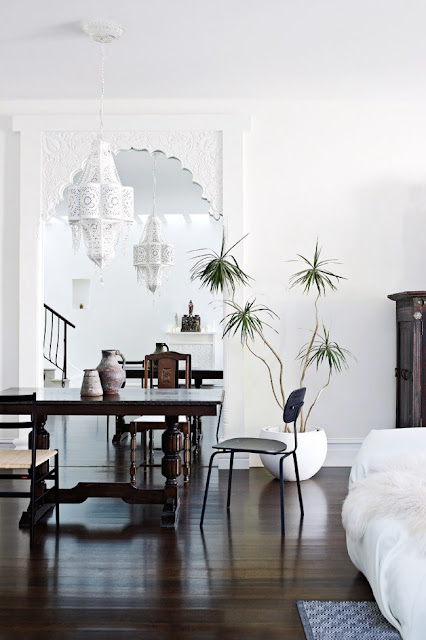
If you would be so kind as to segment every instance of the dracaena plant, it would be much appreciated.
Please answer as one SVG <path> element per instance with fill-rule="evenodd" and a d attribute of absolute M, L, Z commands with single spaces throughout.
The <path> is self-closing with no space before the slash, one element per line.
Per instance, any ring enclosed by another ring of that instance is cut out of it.
<path fill-rule="evenodd" d="M 266 366 L 273 395 L 278 406 L 283 409 L 286 402 L 283 383 L 284 373 L 284 363 L 265 335 L 265 328 L 275 330 L 268 321 L 278 319 L 277 314 L 269 307 L 257 303 L 256 298 L 249 300 L 242 306 L 235 302 L 234 297 L 237 284 L 247 285 L 251 279 L 240 267 L 230 251 L 245 238 L 241 239 L 226 251 L 223 239 L 220 254 L 206 249 L 200 250 L 195 258 L 197 261 L 191 271 L 191 280 L 199 279 L 202 287 L 208 287 L 213 294 L 219 291 L 232 291 L 232 300 L 225 300 L 225 304 L 229 311 L 222 320 L 223 326 L 223 335 L 239 335 L 242 345 Z M 335 259 L 321 260 L 321 250 L 317 239 L 312 261 L 299 254 L 297 260 L 303 267 L 290 278 L 290 287 L 301 287 L 305 295 L 314 292 L 315 323 L 310 341 L 302 346 L 297 357 L 301 360 L 301 369 L 300 386 L 302 388 L 307 370 L 314 365 L 317 370 L 322 366 L 326 367 L 328 374 L 327 380 L 317 393 L 306 415 L 301 411 L 300 431 L 305 431 L 312 411 L 322 392 L 330 383 L 333 373 L 339 373 L 348 366 L 348 358 L 354 356 L 331 339 L 329 330 L 324 326 L 319 331 L 319 316 L 318 301 L 329 292 L 336 291 L 338 283 L 344 277 L 331 271 L 332 265 L 338 264 Z M 279 365 L 278 382 L 274 378 L 273 371 L 267 359 L 256 353 L 254 343 L 260 339 Z"/>
<path fill-rule="evenodd" d="M 219 253 L 213 250 L 205 248 L 198 250 L 190 251 L 198 254 L 194 258 L 196 261 L 191 268 L 190 275 L 191 281 L 199 279 L 201 288 L 205 287 L 209 289 L 212 294 L 229 290 L 234 296 L 237 285 L 245 285 L 249 284 L 250 277 L 242 270 L 234 256 L 230 252 L 247 236 L 244 236 L 233 245 L 227 249 L 225 247 L 225 235 L 223 232 L 221 248 Z"/>

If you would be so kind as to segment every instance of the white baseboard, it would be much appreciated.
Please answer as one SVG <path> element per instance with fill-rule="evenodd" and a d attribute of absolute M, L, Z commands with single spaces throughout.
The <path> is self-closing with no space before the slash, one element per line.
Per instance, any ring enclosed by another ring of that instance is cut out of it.
<path fill-rule="evenodd" d="M 2 437 L 1 439 L 0 437 L 0 449 L 10 449 L 15 448 L 14 438 L 6 438 Z"/>
<path fill-rule="evenodd" d="M 351 467 L 362 443 L 364 439 L 356 438 L 328 438 L 328 450 L 326 460 L 324 464 L 325 467 Z M 235 454 L 234 463 L 234 469 L 248 469 L 251 467 L 259 467 L 263 466 L 258 455 L 254 454 L 248 455 L 243 453 Z M 28 447 L 28 430 L 21 430 L 19 438 L 0 438 L 0 448 L 11 448 L 24 449 Z M 218 466 L 219 470 L 229 468 L 229 454 L 218 455 Z"/>
<path fill-rule="evenodd" d="M 24 428 L 26 429 L 21 429 L 20 428 L 18 437 L 14 439 L 14 445 L 16 449 L 28 449 L 28 434 L 30 433 L 30 429 Z"/>
<path fill-rule="evenodd" d="M 233 470 L 240 469 L 250 469 L 250 462 L 249 455 L 245 453 L 235 453 L 234 459 Z M 230 454 L 218 454 L 218 469 L 221 470 L 225 469 L 229 469 Z"/>
<path fill-rule="evenodd" d="M 328 438 L 328 450 L 326 460 L 323 466 L 330 467 L 338 467 L 342 466 L 351 467 L 353 464 L 356 456 L 363 441 L 363 438 Z"/>
<path fill-rule="evenodd" d="M 323 467 L 351 467 L 354 461 L 363 440 L 362 438 L 328 438 L 328 450 L 326 460 Z M 250 454 L 250 467 L 259 467 L 263 466 L 261 462 L 260 457 L 256 454 Z M 229 468 L 229 456 L 224 456 L 220 463 L 219 468 Z M 246 461 L 246 466 L 236 466 L 236 458 L 234 461 L 234 468 L 249 468 Z"/>

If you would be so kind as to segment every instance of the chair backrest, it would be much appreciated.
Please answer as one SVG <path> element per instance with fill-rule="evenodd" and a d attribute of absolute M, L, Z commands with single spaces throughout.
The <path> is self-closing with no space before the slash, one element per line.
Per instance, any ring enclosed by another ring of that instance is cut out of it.
<path fill-rule="evenodd" d="M 28 405 L 28 411 L 26 411 L 24 415 L 31 415 L 31 422 L 36 423 L 37 414 L 36 395 L 35 392 L 31 394 L 13 395 L 0 395 L 0 407 L 10 407 L 10 410 L 0 410 L 0 415 L 22 415 L 22 404 Z M 0 428 L 19 428 L 19 423 L 4 423 L 6 426 L 0 426 Z M 20 411 L 14 412 L 12 409 L 13 405 L 17 405 L 20 404 Z"/>
<path fill-rule="evenodd" d="M 32 464 L 35 465 L 35 456 L 37 444 L 37 414 L 36 393 L 31 394 L 21 395 L 0 395 L 0 415 L 18 415 L 18 411 L 14 412 L 12 408 L 13 406 L 19 404 L 21 408 L 23 404 L 28 405 L 28 410 L 24 415 L 31 415 L 31 423 L 9 422 L 0 422 L 0 429 L 17 429 L 30 426 L 33 430 L 30 435 L 30 439 L 32 451 Z M 5 409 L 10 406 L 10 410 Z M 20 415 L 22 415 L 22 411 L 19 411 Z"/>
<path fill-rule="evenodd" d="M 297 427 L 296 422 L 299 415 L 302 407 L 304 404 L 304 399 L 306 392 L 306 388 L 302 387 L 291 392 L 288 398 L 284 408 L 283 417 L 284 422 L 287 424 L 294 422 L 295 451 L 297 447 Z"/>
<path fill-rule="evenodd" d="M 144 386 L 147 388 L 153 386 L 154 372 L 154 364 L 157 364 L 157 370 L 158 388 L 179 388 L 179 361 L 185 361 L 185 388 L 190 388 L 191 384 L 191 355 L 169 351 L 145 356 Z"/>

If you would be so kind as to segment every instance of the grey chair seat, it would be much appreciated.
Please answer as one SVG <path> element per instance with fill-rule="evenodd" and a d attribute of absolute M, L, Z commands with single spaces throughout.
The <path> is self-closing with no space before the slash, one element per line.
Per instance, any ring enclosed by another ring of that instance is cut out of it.
<path fill-rule="evenodd" d="M 286 444 L 282 442 L 270 439 L 262 438 L 240 437 L 242 438 L 234 438 L 226 440 L 212 446 L 213 449 L 224 450 L 228 452 L 232 451 L 237 452 L 244 452 L 268 454 L 272 455 L 285 452 L 287 448 Z"/>

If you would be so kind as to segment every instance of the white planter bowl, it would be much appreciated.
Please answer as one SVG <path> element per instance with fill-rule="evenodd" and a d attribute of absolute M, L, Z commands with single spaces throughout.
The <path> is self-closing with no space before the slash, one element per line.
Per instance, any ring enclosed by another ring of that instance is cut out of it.
<path fill-rule="evenodd" d="M 305 432 L 297 434 L 298 445 L 297 450 L 297 457 L 300 480 L 305 480 L 310 478 L 318 472 L 324 463 L 327 453 L 327 438 L 324 430 L 320 428 L 311 428 Z M 259 435 L 261 437 L 285 442 L 289 451 L 294 450 L 294 433 L 280 432 L 278 427 L 263 427 Z M 265 468 L 274 476 L 279 479 L 280 475 L 279 468 L 280 455 L 262 455 L 261 453 L 260 457 Z M 296 479 L 294 467 L 293 456 L 290 456 L 284 460 L 284 479 L 288 481 L 295 481 Z"/>

